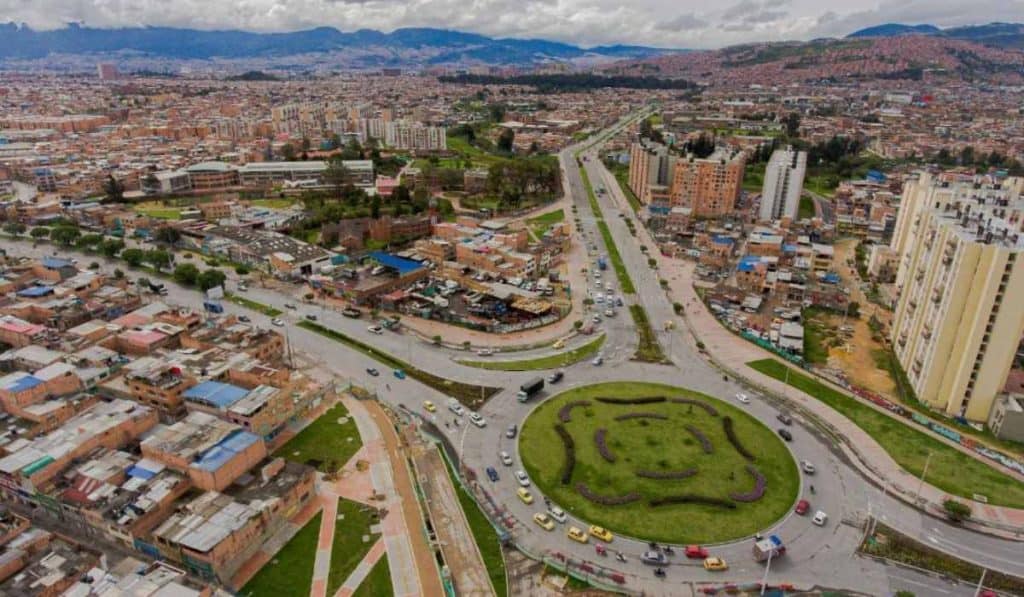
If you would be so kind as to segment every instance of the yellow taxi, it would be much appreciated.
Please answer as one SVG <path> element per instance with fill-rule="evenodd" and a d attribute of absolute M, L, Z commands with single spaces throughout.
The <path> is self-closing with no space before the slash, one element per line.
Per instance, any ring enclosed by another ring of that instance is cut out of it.
<path fill-rule="evenodd" d="M 728 569 L 728 565 L 722 558 L 716 557 L 709 557 L 704 560 L 703 565 L 706 571 L 723 571 Z"/>
<path fill-rule="evenodd" d="M 517 494 L 520 499 L 526 504 L 532 504 L 534 500 L 533 495 L 525 488 L 521 487 L 517 489 Z"/>
<path fill-rule="evenodd" d="M 553 520 L 547 515 L 543 513 L 536 513 L 533 517 L 534 522 L 542 528 L 548 531 L 552 531 L 555 525 Z"/>
<path fill-rule="evenodd" d="M 565 347 L 565 340 L 563 339 L 559 339 L 553 344 L 552 348 L 556 350 L 559 350 Z"/>
<path fill-rule="evenodd" d="M 423 405 L 424 409 L 430 412 L 434 412 L 436 411 L 436 407 L 433 402 L 429 401 L 424 401 Z"/>
<path fill-rule="evenodd" d="M 593 525 L 589 527 L 589 534 L 597 539 L 606 542 L 611 542 L 613 539 L 613 534 L 606 529 L 599 526 Z"/>
<path fill-rule="evenodd" d="M 573 526 L 568 529 L 567 536 L 571 539 L 578 542 L 583 543 L 587 543 L 589 538 L 587 533 L 578 528 Z"/>

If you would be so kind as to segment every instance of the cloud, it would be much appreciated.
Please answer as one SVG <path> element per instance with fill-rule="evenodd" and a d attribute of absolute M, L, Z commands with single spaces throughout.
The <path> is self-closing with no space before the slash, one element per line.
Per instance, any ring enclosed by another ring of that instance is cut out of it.
<path fill-rule="evenodd" d="M 212 29 L 241 29 L 257 31 L 288 31 L 329 25 L 347 31 L 366 28 L 388 31 L 402 27 L 434 27 L 460 30 L 498 37 L 533 37 L 585 45 L 624 43 L 683 48 L 708 48 L 740 43 L 845 35 L 859 28 L 892 21 L 950 26 L 1010 19 L 1024 13 L 1024 0 L 976 0 L 967 5 L 961 0 L 741 0 L 713 5 L 703 0 L 203 0 L 0 0 L 0 18 L 42 29 L 60 28 L 72 21 L 99 28 L 151 25 Z"/>

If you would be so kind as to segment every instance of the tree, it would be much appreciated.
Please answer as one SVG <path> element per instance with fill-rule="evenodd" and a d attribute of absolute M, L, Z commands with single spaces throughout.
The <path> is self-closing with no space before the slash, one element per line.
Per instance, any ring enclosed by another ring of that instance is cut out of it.
<path fill-rule="evenodd" d="M 208 269 L 199 274 L 197 281 L 200 289 L 205 291 L 218 286 L 222 286 L 227 276 L 221 271 L 217 269 Z"/>
<path fill-rule="evenodd" d="M 154 266 L 158 271 L 171 265 L 171 256 L 167 251 L 159 249 L 145 251 L 144 256 L 144 261 Z"/>
<path fill-rule="evenodd" d="M 94 261 L 89 264 L 88 269 L 93 270 L 98 270 L 100 267 L 100 263 L 95 261 Z"/>
<path fill-rule="evenodd" d="M 3 225 L 3 230 L 9 234 L 14 235 L 20 235 L 24 233 L 26 229 L 26 225 L 19 222 L 9 222 Z"/>
<path fill-rule="evenodd" d="M 332 188 L 336 197 L 340 198 L 343 194 L 345 185 L 347 184 L 349 178 L 349 174 L 341 159 L 331 158 L 324 173 L 324 182 Z"/>
<path fill-rule="evenodd" d="M 497 149 L 502 152 L 511 153 L 514 145 L 515 132 L 510 128 L 504 128 L 499 135 L 497 143 Z"/>
<path fill-rule="evenodd" d="M 125 275 L 124 271 L 119 268 L 115 268 L 113 272 L 113 275 L 115 279 L 119 280 L 124 279 Z"/>
<path fill-rule="evenodd" d="M 100 244 L 99 248 L 100 252 L 106 256 L 111 258 L 115 257 L 118 253 L 124 249 L 125 243 L 119 239 L 106 239 Z"/>
<path fill-rule="evenodd" d="M 250 269 L 246 265 L 242 264 L 239 264 L 234 267 L 234 271 L 235 271 L 237 275 L 242 276 L 246 275 L 250 273 Z"/>
<path fill-rule="evenodd" d="M 401 204 L 409 203 L 411 200 L 411 194 L 408 188 L 403 184 L 399 184 L 394 190 L 391 197 L 391 201 L 394 203 Z"/>
<path fill-rule="evenodd" d="M 970 506 L 962 502 L 952 499 L 946 499 L 943 503 L 943 508 L 948 518 L 955 523 L 959 523 L 970 518 L 972 511 Z"/>
<path fill-rule="evenodd" d="M 30 232 L 30 236 L 38 240 L 42 238 L 50 236 L 50 229 L 46 227 L 34 227 Z"/>
<path fill-rule="evenodd" d="M 782 123 L 785 128 L 787 137 L 794 138 L 799 137 L 799 129 L 801 122 L 801 118 L 799 112 L 791 112 L 784 117 L 783 116 Z"/>
<path fill-rule="evenodd" d="M 170 226 L 162 226 L 157 229 L 154 236 L 157 241 L 168 245 L 175 246 L 181 239 L 181 233 L 177 228 Z"/>
<path fill-rule="evenodd" d="M 499 123 L 503 121 L 507 110 L 505 105 L 500 103 L 493 103 L 488 105 L 488 114 L 492 122 Z"/>
<path fill-rule="evenodd" d="M 94 233 L 83 235 L 77 239 L 75 243 L 78 248 L 93 248 L 100 244 L 103 240 L 103 235 Z"/>
<path fill-rule="evenodd" d="M 121 253 L 121 258 L 132 267 L 136 267 L 143 263 L 145 259 L 145 253 L 143 250 L 135 248 L 130 248 L 128 249 L 124 249 Z"/>
<path fill-rule="evenodd" d="M 74 227 L 65 225 L 61 225 L 50 230 L 50 236 L 51 240 L 64 246 L 69 246 L 77 240 L 81 234 L 77 227 Z"/>
<path fill-rule="evenodd" d="M 371 200 L 371 218 L 376 219 L 380 218 L 381 200 L 379 194 L 375 194 Z"/>
<path fill-rule="evenodd" d="M 113 202 L 119 202 L 123 201 L 124 185 L 113 176 L 113 174 L 109 174 L 108 177 L 103 186 L 106 201 Z"/>
<path fill-rule="evenodd" d="M 311 150 L 311 140 L 307 137 L 303 137 L 301 144 L 302 151 L 305 153 Z"/>
<path fill-rule="evenodd" d="M 199 277 L 200 273 L 197 267 L 190 263 L 183 263 L 176 266 L 173 272 L 173 278 L 182 285 L 191 286 L 195 285 Z"/>
<path fill-rule="evenodd" d="M 296 150 L 294 146 L 290 143 L 285 143 L 281 148 L 281 155 L 285 161 L 294 161 L 296 158 Z"/>
<path fill-rule="evenodd" d="M 352 138 L 340 153 L 340 159 L 345 160 L 358 160 L 363 158 L 363 152 L 362 148 L 357 140 Z"/>

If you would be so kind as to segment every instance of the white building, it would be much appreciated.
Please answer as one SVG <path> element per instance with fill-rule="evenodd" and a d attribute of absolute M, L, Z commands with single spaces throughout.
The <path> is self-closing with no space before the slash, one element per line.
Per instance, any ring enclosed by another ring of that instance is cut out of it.
<path fill-rule="evenodd" d="M 796 221 L 807 163 L 807 153 L 802 151 L 794 151 L 792 147 L 774 151 L 766 167 L 764 178 L 759 217 L 763 221 L 773 221 L 787 217 Z"/>

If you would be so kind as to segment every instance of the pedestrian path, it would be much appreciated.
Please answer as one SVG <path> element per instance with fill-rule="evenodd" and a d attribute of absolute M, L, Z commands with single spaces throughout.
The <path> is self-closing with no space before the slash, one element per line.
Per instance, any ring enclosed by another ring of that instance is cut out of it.
<path fill-rule="evenodd" d="M 386 551 L 383 539 L 379 539 L 373 546 L 363 559 L 338 590 L 333 597 L 349 597 L 354 593 L 370 573 L 373 568 L 382 557 L 386 557 Z"/>

